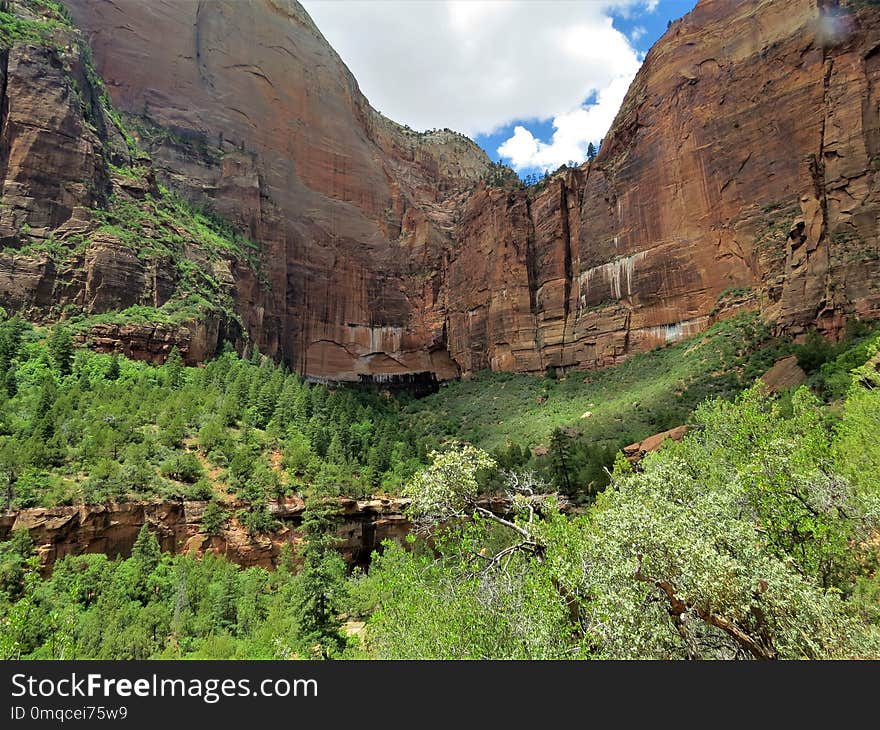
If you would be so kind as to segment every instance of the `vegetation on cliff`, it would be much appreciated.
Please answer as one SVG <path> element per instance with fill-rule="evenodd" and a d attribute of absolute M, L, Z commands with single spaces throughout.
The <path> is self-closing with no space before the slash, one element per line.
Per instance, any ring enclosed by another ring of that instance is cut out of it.
<path fill-rule="evenodd" d="M 812 384 L 823 389 L 828 378 L 848 382 L 848 368 L 864 361 L 870 328 L 854 325 L 842 346 L 819 345 L 811 338 L 803 347 L 773 336 L 756 315 L 746 314 L 716 324 L 705 333 L 681 343 L 638 355 L 617 366 L 590 372 L 574 370 L 562 377 L 552 372 L 544 379 L 504 372 L 480 372 L 469 379 L 443 385 L 439 393 L 408 404 L 403 413 L 405 423 L 432 449 L 452 439 L 462 439 L 490 451 L 502 468 L 532 468 L 568 496 L 592 499 L 607 483 L 614 456 L 624 446 L 688 422 L 691 412 L 708 397 L 732 398 L 764 372 L 779 358 L 794 352 L 813 375 Z M 840 366 L 825 365 L 826 377 L 819 367 L 860 343 Z M 834 394 L 839 398 L 846 392 L 837 385 Z"/>
<path fill-rule="evenodd" d="M 61 320 L 86 333 L 97 323 L 187 325 L 221 321 L 232 339 L 248 337 L 235 305 L 234 270 L 250 270 L 262 283 L 257 245 L 224 219 L 186 201 L 159 181 L 150 156 L 140 149 L 128 119 L 115 108 L 92 59 L 91 48 L 62 5 L 51 0 L 18 0 L 0 3 L 0 49 L 31 66 L 48 65 L 59 94 L 56 102 L 68 127 L 62 129 L 56 116 L 23 122 L 42 129 L 47 137 L 82 137 L 85 179 L 75 181 L 83 192 L 75 202 L 76 214 L 63 224 L 34 212 L 34 205 L 11 194 L 1 203 L 7 226 L 0 256 L 16 271 L 16 259 L 29 258 L 46 272 L 52 302 L 39 307 L 21 292 L 4 291 L 4 306 L 40 322 Z M 40 153 L 39 149 L 21 159 L 22 175 L 39 175 Z M 21 95 L 32 91 L 33 79 L 20 78 Z M 96 287 L 85 283 L 94 274 Z M 40 200 L 38 207 L 54 203 Z"/>
<path fill-rule="evenodd" d="M 53 0 L 20 0 L 20 5 L 30 17 L 24 17 L 19 13 L 12 12 L 8 0 L 1 0 L 0 5 L 0 49 L 8 49 L 15 42 L 25 42 L 49 45 L 54 44 L 56 32 L 69 30 L 71 23 L 67 11 L 60 3 Z"/>
<path fill-rule="evenodd" d="M 505 372 L 481 372 L 468 379 L 446 384 L 438 394 L 414 402 L 405 409 L 409 426 L 436 444 L 449 437 L 460 437 L 489 450 L 515 443 L 527 448 L 546 444 L 554 429 L 572 425 L 586 441 L 612 446 L 612 452 L 643 437 L 684 423 L 697 404 L 711 396 L 732 397 L 770 367 L 776 358 L 789 353 L 791 344 L 771 336 L 769 329 L 752 313 L 722 322 L 688 341 L 636 355 L 618 366 L 592 371 L 574 370 L 561 377 L 551 371 L 545 379 Z"/>
<path fill-rule="evenodd" d="M 416 441 L 402 429 L 397 401 L 377 394 L 309 385 L 259 354 L 246 361 L 229 352 L 199 368 L 184 368 L 176 353 L 161 367 L 86 350 L 73 351 L 70 333 L 60 324 L 49 333 L 14 318 L 0 324 L 0 464 L 5 508 L 157 498 L 227 499 L 233 494 L 261 512 L 267 502 L 312 485 L 328 485 L 356 498 L 383 490 L 396 492 L 419 464 L 422 454 Z M 254 523 L 259 533 L 272 525 Z"/>

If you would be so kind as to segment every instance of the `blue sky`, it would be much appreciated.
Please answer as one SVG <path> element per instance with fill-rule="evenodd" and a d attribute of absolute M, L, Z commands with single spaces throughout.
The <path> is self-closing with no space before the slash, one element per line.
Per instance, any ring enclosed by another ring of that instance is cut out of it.
<path fill-rule="evenodd" d="M 690 10 L 696 0 L 370 0 L 301 0 L 321 31 L 347 64 L 373 106 L 392 119 L 418 130 L 448 128 L 470 135 L 496 161 L 500 157 L 522 175 L 554 169 L 570 160 L 582 162 L 590 141 L 596 142 L 607 131 L 628 87 L 648 49 L 665 31 L 668 23 Z"/>
<path fill-rule="evenodd" d="M 625 12 L 611 12 L 613 26 L 624 34 L 642 58 L 667 29 L 668 23 L 681 17 L 695 7 L 696 0 L 659 0 L 655 8 L 641 7 Z M 551 140 L 554 132 L 553 117 L 548 118 L 517 119 L 499 128 L 490 134 L 476 134 L 474 139 L 487 153 L 493 161 L 499 161 L 501 157 L 497 149 L 507 140 L 512 137 L 516 126 L 522 126 L 530 131 L 535 138 L 547 142 Z M 519 170 L 522 175 L 542 171 L 535 167 L 525 167 Z M 585 105 L 596 101 L 596 93 L 583 100 Z"/>

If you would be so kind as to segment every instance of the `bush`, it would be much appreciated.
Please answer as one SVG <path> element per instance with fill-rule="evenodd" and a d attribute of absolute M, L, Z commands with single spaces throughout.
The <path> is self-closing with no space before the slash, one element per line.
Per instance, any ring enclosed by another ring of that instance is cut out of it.
<path fill-rule="evenodd" d="M 163 476 L 179 481 L 192 484 L 196 482 L 203 476 L 204 472 L 201 464 L 195 454 L 188 452 L 182 452 L 173 456 L 162 463 L 160 470 Z"/>
<path fill-rule="evenodd" d="M 206 507 L 202 519 L 202 531 L 209 536 L 215 536 L 220 534 L 223 526 L 229 517 L 229 513 L 223 509 L 216 501 L 211 501 Z"/>
<path fill-rule="evenodd" d="M 203 453 L 209 454 L 217 450 L 223 446 L 227 440 L 226 428 L 218 419 L 212 419 L 203 425 L 198 434 L 199 446 Z"/>
<path fill-rule="evenodd" d="M 811 374 L 837 355 L 838 349 L 836 345 L 823 337 L 818 332 L 810 332 L 807 336 L 804 343 L 795 348 L 795 354 L 799 365 L 807 374 Z"/>
<path fill-rule="evenodd" d="M 249 536 L 253 537 L 259 534 L 263 534 L 271 532 L 277 527 L 277 522 L 268 510 L 265 505 L 261 505 L 248 510 L 240 510 L 237 514 L 237 518 L 245 528 Z"/>
<path fill-rule="evenodd" d="M 185 495 L 188 499 L 202 501 L 211 499 L 214 493 L 211 483 L 206 478 L 200 478 L 186 491 Z"/>

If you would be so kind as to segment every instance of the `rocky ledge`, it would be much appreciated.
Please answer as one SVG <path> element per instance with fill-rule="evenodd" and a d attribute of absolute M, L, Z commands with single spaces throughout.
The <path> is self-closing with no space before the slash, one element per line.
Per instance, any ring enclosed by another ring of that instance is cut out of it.
<path fill-rule="evenodd" d="M 164 551 L 200 556 L 206 553 L 221 555 L 241 566 L 275 567 L 283 545 L 297 546 L 304 538 L 300 526 L 305 505 L 302 499 L 291 497 L 271 505 L 270 510 L 280 525 L 273 533 L 251 536 L 234 516 L 235 508 L 245 505 L 227 505 L 230 516 L 217 532 L 209 535 L 204 529 L 203 520 L 207 501 L 143 501 L 25 509 L 0 515 L 0 540 L 6 540 L 12 531 L 23 528 L 28 530 L 44 566 L 48 569 L 58 560 L 66 556 L 88 553 L 104 553 L 111 557 L 129 556 L 141 526 L 148 523 Z M 337 530 L 340 551 L 349 566 L 366 565 L 372 553 L 386 539 L 401 541 L 410 531 L 412 525 L 403 513 L 408 499 L 376 497 L 366 500 L 342 499 L 340 503 L 341 520 Z"/>

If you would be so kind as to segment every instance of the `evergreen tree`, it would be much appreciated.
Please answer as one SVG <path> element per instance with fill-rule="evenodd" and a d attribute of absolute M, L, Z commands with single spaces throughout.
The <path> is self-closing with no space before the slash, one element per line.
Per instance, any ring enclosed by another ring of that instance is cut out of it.
<path fill-rule="evenodd" d="M 266 383 L 257 391 L 255 399 L 252 402 L 250 417 L 251 423 L 258 428 L 265 428 L 273 414 L 276 406 L 277 394 L 271 381 Z"/>
<path fill-rule="evenodd" d="M 295 376 L 288 376 L 285 381 L 277 400 L 274 411 L 272 415 L 272 420 L 275 428 L 282 433 L 295 421 L 296 411 L 296 402 L 300 389 Z"/>
<path fill-rule="evenodd" d="M 143 602 L 147 602 L 150 598 L 151 578 L 161 559 L 161 549 L 155 536 L 151 533 L 146 522 L 141 528 L 136 539 L 129 562 L 133 570 L 134 588 L 136 596 Z"/>
<path fill-rule="evenodd" d="M 63 377 L 69 375 L 72 371 L 72 365 L 74 353 L 74 345 L 72 337 L 69 331 L 60 324 L 56 324 L 52 331 L 47 344 L 50 355 L 61 376 Z"/>
<path fill-rule="evenodd" d="M 19 528 L 12 531 L 8 539 L 0 543 L 0 601 L 7 600 L 14 601 L 21 597 L 25 587 L 25 576 L 28 566 L 28 561 L 35 555 L 29 531 L 25 528 Z"/>
<path fill-rule="evenodd" d="M 212 499 L 205 508 L 202 518 L 202 531 L 209 536 L 214 536 L 219 535 L 227 519 L 228 515 L 216 501 Z"/>
<path fill-rule="evenodd" d="M 572 469 L 572 437 L 561 428 L 553 430 L 550 441 L 550 450 L 551 466 L 555 482 L 567 495 L 572 493 L 571 473 Z"/>
<path fill-rule="evenodd" d="M 310 388 L 303 385 L 296 394 L 294 400 L 294 411 L 293 420 L 298 429 L 303 433 L 307 433 L 309 422 L 313 412 L 310 394 Z"/>
<path fill-rule="evenodd" d="M 343 447 L 339 432 L 335 431 L 330 441 L 327 451 L 326 457 L 327 461 L 333 464 L 343 465 L 347 464 L 348 460 L 344 447 Z"/>
<path fill-rule="evenodd" d="M 343 648 L 345 641 L 339 616 L 345 592 L 345 564 L 336 549 L 335 529 L 339 518 L 339 506 L 336 492 L 330 487 L 313 488 L 307 496 L 302 525 L 305 541 L 299 552 L 303 565 L 297 577 L 294 602 L 299 616 L 298 641 L 306 652 L 322 659 L 332 658 Z"/>
<path fill-rule="evenodd" d="M 5 491 L 6 495 L 5 504 L 5 510 L 11 509 L 13 500 L 15 496 L 16 485 L 22 466 L 22 455 L 20 445 L 10 438 L 3 437 L 0 447 L 0 473 L 2 473 L 5 479 Z"/>
<path fill-rule="evenodd" d="M 40 397 L 33 415 L 33 437 L 45 442 L 52 438 L 55 432 L 55 420 L 52 413 L 58 394 L 58 389 L 53 378 L 47 374 L 43 381 Z"/>
<path fill-rule="evenodd" d="M 114 381 L 118 379 L 120 375 L 120 367 L 119 356 L 116 354 L 114 354 L 107 371 L 105 376 L 107 380 Z"/>
<path fill-rule="evenodd" d="M 144 572 L 150 572 L 156 568 L 161 556 L 161 551 L 157 540 L 153 534 L 149 529 L 149 526 L 145 523 L 138 532 L 138 536 L 132 549 L 132 553 L 131 557 L 135 564 L 139 566 Z"/>
<path fill-rule="evenodd" d="M 183 385 L 185 377 L 185 372 L 183 362 L 178 348 L 175 345 L 170 352 L 165 363 L 165 369 L 167 376 L 169 386 L 174 389 L 178 389 Z"/>
<path fill-rule="evenodd" d="M 10 398 L 15 396 L 18 390 L 15 369 L 14 365 L 10 365 L 5 372 L 5 375 L 3 379 L 3 385 L 7 394 Z"/>
<path fill-rule="evenodd" d="M 236 417 L 239 417 L 247 405 L 248 401 L 250 386 L 250 372 L 248 368 L 241 368 L 232 385 L 230 390 L 230 394 L 236 406 Z"/>

